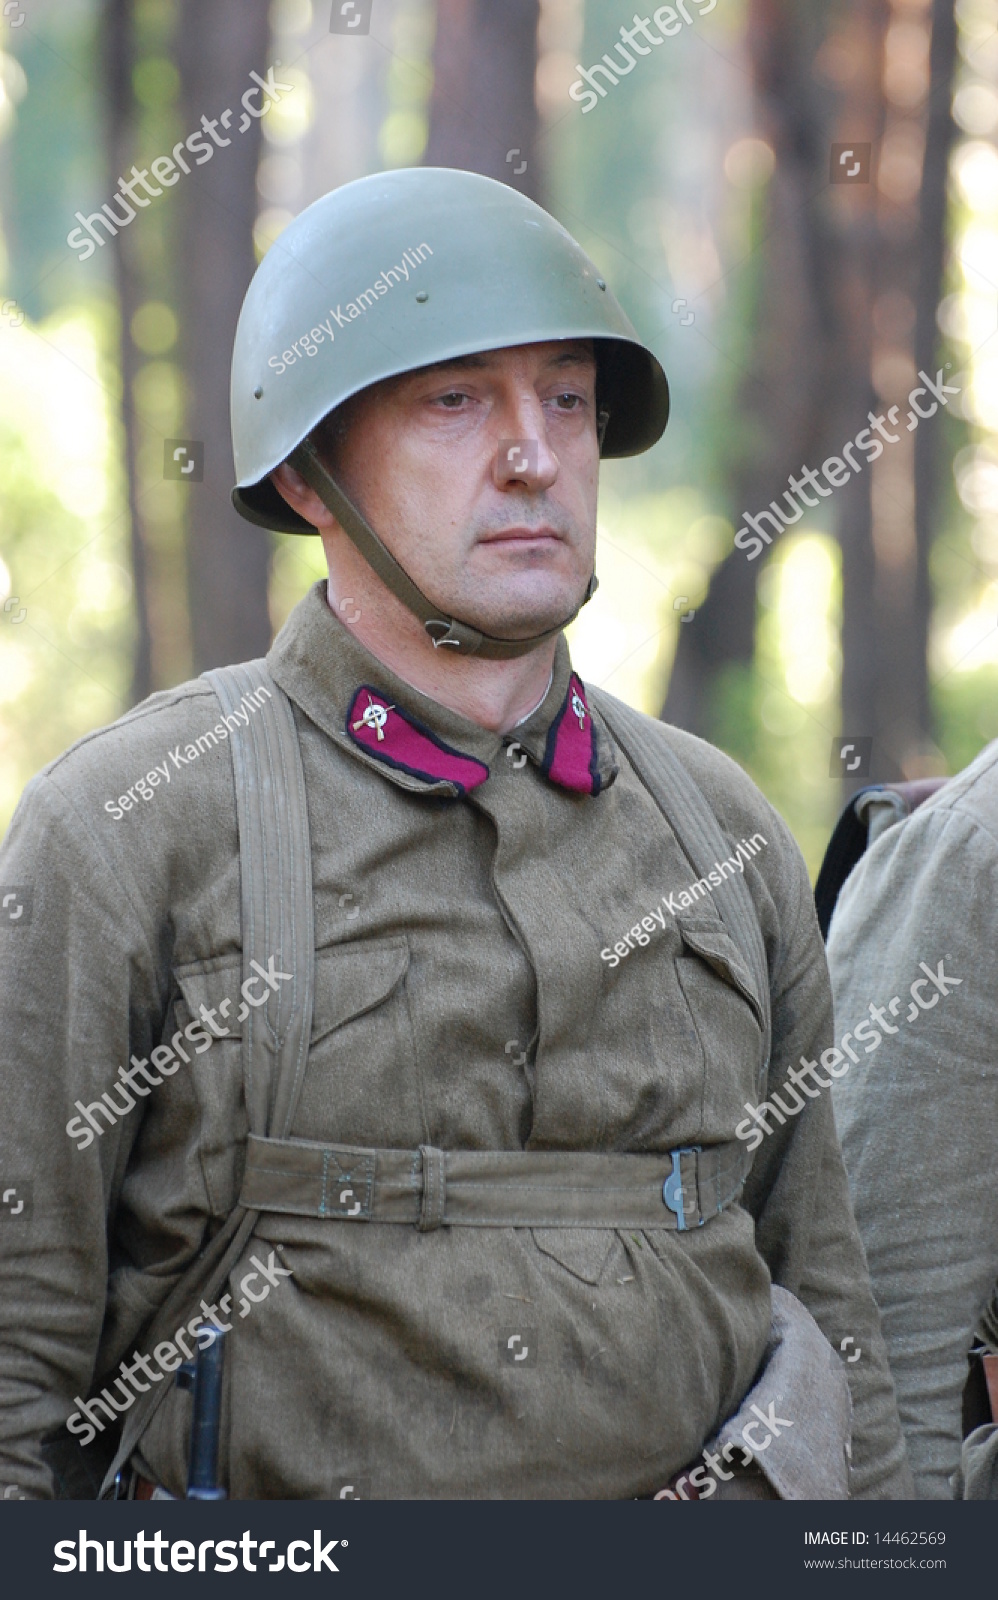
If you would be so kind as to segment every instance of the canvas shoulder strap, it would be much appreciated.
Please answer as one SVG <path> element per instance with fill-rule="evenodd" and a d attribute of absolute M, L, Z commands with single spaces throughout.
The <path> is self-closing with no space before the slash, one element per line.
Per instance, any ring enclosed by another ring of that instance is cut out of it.
<path fill-rule="evenodd" d="M 260 660 L 205 673 L 229 719 L 239 838 L 244 981 L 254 976 L 254 962 L 265 966 L 272 960 L 290 976 L 268 991 L 267 1005 L 248 1011 L 243 1034 L 244 1085 L 251 1133 L 285 1137 L 297 1105 L 306 1064 L 313 1009 L 314 935 L 310 839 L 303 769 L 292 707 Z"/>
<path fill-rule="evenodd" d="M 218 698 L 229 732 L 240 856 L 243 981 L 258 976 L 257 967 L 289 975 L 267 990 L 266 1004 L 248 1010 L 242 1037 L 243 1080 L 250 1132 L 260 1137 L 285 1138 L 293 1120 L 305 1071 L 312 1022 L 314 979 L 314 935 L 310 840 L 304 779 L 297 733 L 290 701 L 270 677 L 263 658 L 205 673 Z M 213 1302 L 242 1253 L 260 1213 L 239 1205 L 174 1287 L 145 1334 L 148 1350 L 189 1321 L 202 1297 Z M 116 1472 L 125 1465 L 169 1385 L 153 1385 L 127 1413 L 119 1447 L 102 1487 L 102 1498 L 111 1494 Z"/>
<path fill-rule="evenodd" d="M 608 693 L 587 687 L 588 697 L 665 817 L 698 877 L 703 877 L 730 852 L 730 842 L 725 839 L 704 794 L 662 736 L 654 738 L 655 726 L 649 727 L 649 719 Z M 768 1071 L 772 1030 L 769 968 L 760 923 L 743 874 L 726 875 L 712 897 L 729 934 L 741 952 L 754 979 L 764 1018 L 764 1049 L 759 1076 Z"/>

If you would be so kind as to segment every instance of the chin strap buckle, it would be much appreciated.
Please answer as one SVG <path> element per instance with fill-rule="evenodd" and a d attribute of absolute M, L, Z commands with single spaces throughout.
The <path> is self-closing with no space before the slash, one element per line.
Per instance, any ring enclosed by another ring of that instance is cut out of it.
<path fill-rule="evenodd" d="M 446 647 L 454 648 L 458 654 L 471 655 L 481 654 L 483 658 L 510 658 L 524 654 L 555 637 L 569 624 L 598 589 L 598 579 L 593 571 L 582 600 L 574 612 L 555 627 L 542 634 L 528 640 L 501 640 L 484 634 L 467 624 L 451 618 L 429 618 L 424 621 L 423 626 L 435 649 Z"/>
<path fill-rule="evenodd" d="M 476 653 L 482 644 L 484 635 L 465 624 L 449 619 L 432 618 L 424 621 L 424 627 L 435 649 L 442 647 L 453 647 L 460 653 L 471 655 Z"/>

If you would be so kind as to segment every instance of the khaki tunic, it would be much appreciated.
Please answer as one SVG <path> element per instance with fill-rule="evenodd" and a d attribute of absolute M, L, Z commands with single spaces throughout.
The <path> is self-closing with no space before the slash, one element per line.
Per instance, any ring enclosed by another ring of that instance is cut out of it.
<path fill-rule="evenodd" d="M 316 940 L 315 1010 L 310 1052 L 293 1137 L 406 1148 L 664 1151 L 681 1144 L 730 1140 L 756 1090 L 761 1019 L 710 897 L 684 908 L 613 966 L 601 955 L 694 876 L 663 816 L 597 718 L 599 794 L 574 794 L 541 772 L 549 728 L 564 707 L 571 668 L 563 640 L 544 703 L 505 740 L 437 704 L 386 670 L 331 614 L 318 584 L 295 610 L 267 658 L 298 719 L 311 831 Z M 855 1408 L 854 1493 L 884 1497 L 909 1492 L 896 1411 L 826 1094 L 759 1148 L 742 1202 L 691 1233 L 535 1228 L 438 1228 L 266 1216 L 232 1283 L 270 1251 L 292 1273 L 238 1317 L 226 1344 L 226 1477 L 233 1497 L 336 1497 L 347 1484 L 370 1497 L 624 1497 L 652 1493 L 693 1457 L 746 1393 L 767 1343 L 771 1278 L 802 1298 L 834 1346 L 861 1331 L 863 1359 L 848 1368 Z M 221 716 L 211 689 L 200 680 L 153 697 L 117 723 L 82 740 L 28 785 L 0 857 L 0 881 L 33 888 L 32 922 L 0 937 L 4 1162 L 34 1182 L 31 1221 L 4 1226 L 0 1279 L 0 1474 L 31 1496 L 52 1492 L 36 1441 L 139 1350 L 146 1320 L 239 1196 L 246 1125 L 238 1024 L 176 1072 L 84 1149 L 64 1131 L 77 1102 L 94 1103 L 134 1052 L 142 1060 L 200 1011 L 240 1000 L 240 892 L 231 756 L 222 741 L 198 740 Z M 731 844 L 761 833 L 766 843 L 744 869 L 765 935 L 771 978 L 774 1082 L 832 1042 L 828 981 L 805 868 L 786 826 L 736 765 L 709 745 L 648 720 L 648 738 L 666 738 L 702 788 Z M 349 710 L 366 684 L 448 746 L 488 766 L 489 778 L 467 793 L 392 766 L 350 735 Z M 183 1493 L 189 1397 L 171 1392 L 142 1441 L 144 1463 L 173 1493 Z M 136 782 L 164 762 L 170 774 L 142 798 Z"/>
<path fill-rule="evenodd" d="M 995 1004 L 998 970 L 995 907 L 998 900 L 998 746 L 996 741 L 905 821 L 878 836 L 844 885 L 831 925 L 828 945 L 839 1030 L 862 1028 L 860 1060 L 834 1087 L 834 1107 L 897 1390 L 902 1423 L 919 1498 L 950 1499 L 961 1456 L 963 1391 L 968 1375 L 967 1353 L 994 1293 L 998 1269 L 998 1048 L 995 1041 Z M 970 1494 L 986 1496 L 996 1480 L 980 1466 L 974 1472 L 964 1463 Z M 925 979 L 923 968 L 938 973 L 941 961 L 945 994 Z"/>

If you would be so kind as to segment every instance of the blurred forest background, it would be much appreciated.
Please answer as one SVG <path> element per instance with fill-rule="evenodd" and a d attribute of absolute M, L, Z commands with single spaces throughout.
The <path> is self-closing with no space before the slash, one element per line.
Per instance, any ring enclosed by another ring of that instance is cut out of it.
<path fill-rule="evenodd" d="M 228 364 L 238 307 L 255 264 L 297 212 L 331 187 L 384 168 L 425 163 L 473 168 L 517 186 L 547 206 L 585 245 L 671 376 L 674 419 L 649 455 L 603 468 L 598 595 L 571 630 L 576 666 L 591 681 L 721 744 L 747 768 L 792 825 L 814 873 L 842 797 L 864 781 L 958 770 L 998 731 L 998 0 L 687 0 L 684 20 L 586 111 L 568 92 L 581 71 L 612 51 L 634 10 L 622 0 L 118 0 L 0 0 L 0 826 L 5 826 L 28 778 L 69 743 L 144 697 L 217 663 L 257 655 L 322 567 L 319 541 L 269 535 L 242 522 L 229 506 Z M 757 513 L 893 405 L 901 407 L 900 439 L 750 562 L 732 543 L 745 511 Z M 943 370 L 960 392 L 913 432 L 902 426 L 917 372 Z M 200 129 L 211 158 L 170 180 L 152 164 Z M 168 477 L 176 440 L 203 445 L 203 472 Z M 871 763 L 851 772 L 836 752 L 838 740 L 872 739 Z M 134 166 L 151 176 L 127 207 L 115 188 Z M 272 67 L 285 92 L 242 98 Z M 114 235 L 87 220 L 106 202 L 119 222 Z"/>

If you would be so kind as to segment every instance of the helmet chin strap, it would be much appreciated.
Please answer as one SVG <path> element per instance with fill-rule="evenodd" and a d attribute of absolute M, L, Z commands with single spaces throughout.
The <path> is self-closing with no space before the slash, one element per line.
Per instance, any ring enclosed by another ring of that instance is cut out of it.
<path fill-rule="evenodd" d="M 553 639 L 572 622 L 597 589 L 598 581 L 594 571 L 579 605 L 554 627 L 528 639 L 507 640 L 489 635 L 455 618 L 441 616 L 439 610 L 422 592 L 350 501 L 323 465 L 312 440 L 306 437 L 287 458 L 289 465 L 300 474 L 335 517 L 364 559 L 386 586 L 421 623 L 435 648 L 448 647 L 456 653 L 494 659 L 508 659 L 522 656 Z M 605 430 L 605 413 L 600 413 L 600 444 Z"/>

